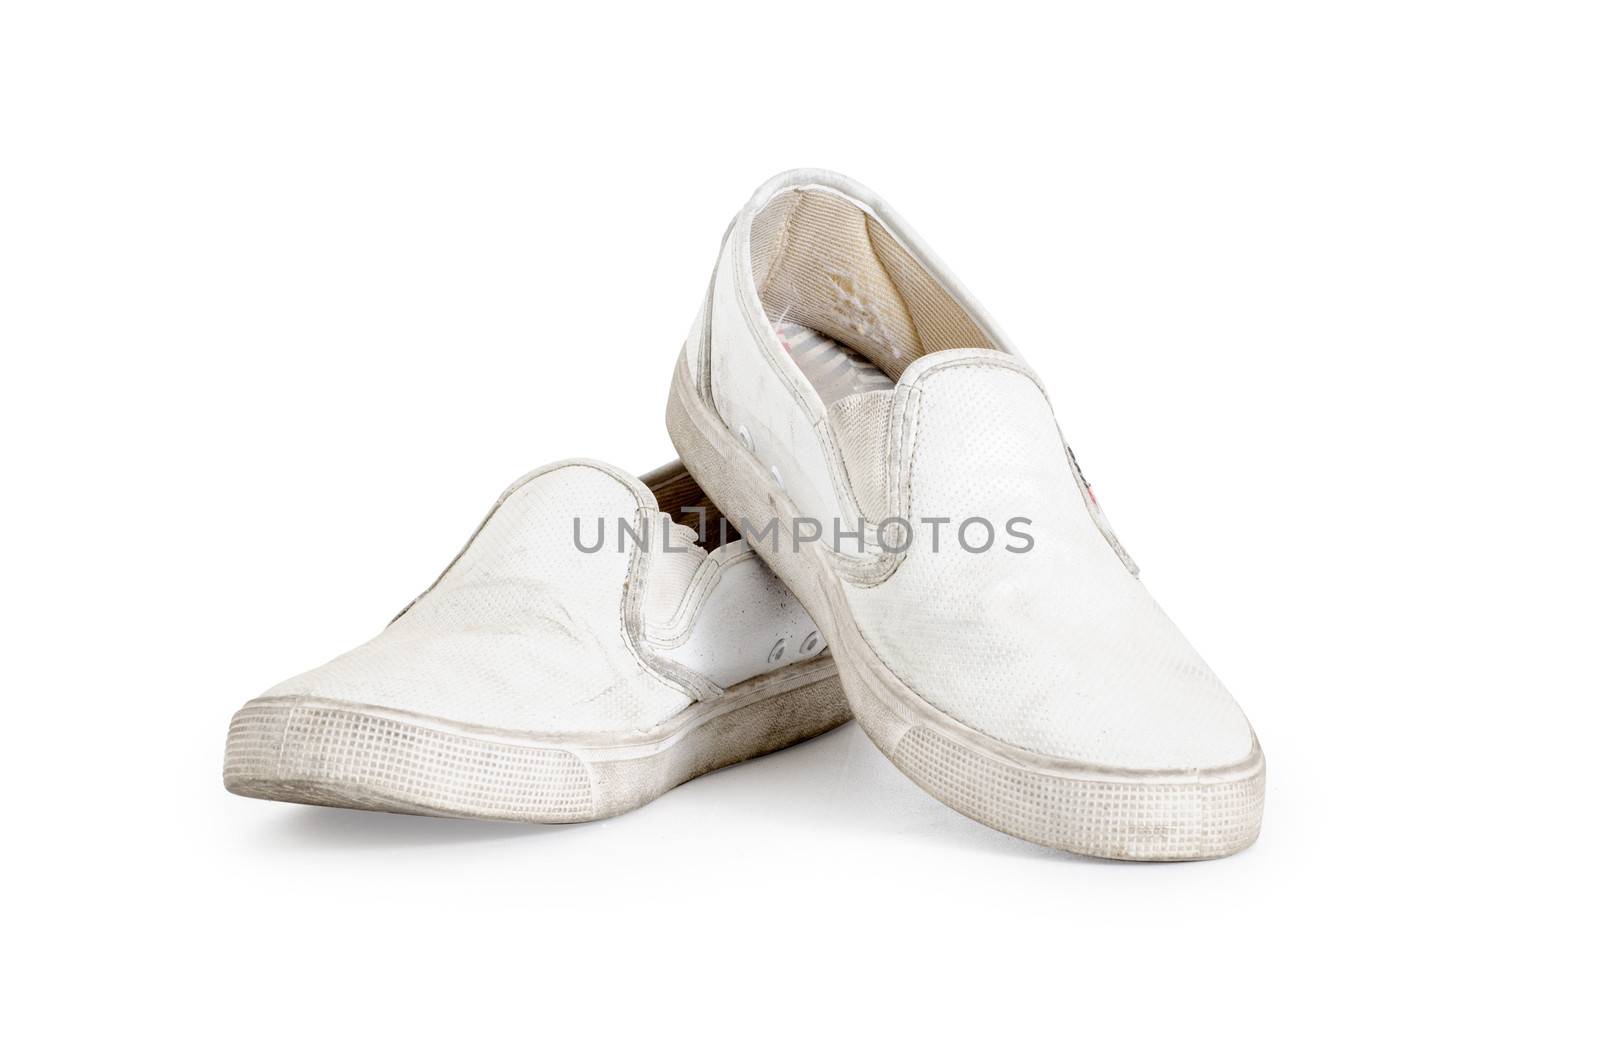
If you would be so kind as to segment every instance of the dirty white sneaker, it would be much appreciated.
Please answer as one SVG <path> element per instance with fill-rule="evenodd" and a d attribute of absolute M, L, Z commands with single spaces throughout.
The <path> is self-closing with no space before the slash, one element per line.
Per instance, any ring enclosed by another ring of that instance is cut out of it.
<path fill-rule="evenodd" d="M 719 537 L 720 518 L 680 463 L 638 478 L 602 463 L 574 460 L 543 466 L 509 488 L 447 570 L 374 639 L 320 667 L 276 686 L 235 713 L 228 734 L 223 781 L 230 792 L 258 798 L 423 814 L 555 823 L 598 819 L 641 805 L 694 776 L 810 738 L 849 719 L 833 660 L 811 619 L 744 541 Z M 703 527 L 709 551 L 695 542 Z"/>
<path fill-rule="evenodd" d="M 857 720 L 896 766 L 946 804 L 992 827 L 1048 846 L 1113 858 L 1159 860 L 1221 857 L 1251 844 L 1260 829 L 1265 762 L 1250 726 L 1232 697 L 1145 590 L 1066 447 L 1043 386 L 988 317 L 915 236 L 870 190 L 834 173 L 795 170 L 761 187 L 728 231 L 706 300 L 681 357 L 669 401 L 668 426 L 684 463 L 816 618 L 832 649 Z"/>

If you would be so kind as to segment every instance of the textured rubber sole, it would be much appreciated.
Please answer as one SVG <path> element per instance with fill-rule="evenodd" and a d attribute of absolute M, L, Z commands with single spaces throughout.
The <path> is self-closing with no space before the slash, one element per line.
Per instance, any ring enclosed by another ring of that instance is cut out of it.
<path fill-rule="evenodd" d="M 726 515 L 761 525 L 776 519 L 780 534 L 750 538 L 753 546 L 795 594 L 826 636 L 856 720 L 891 762 L 926 791 L 963 814 L 992 828 L 1045 846 L 1105 858 L 1152 861 L 1193 860 L 1226 856 L 1249 846 L 1259 833 L 1264 804 L 1265 760 L 1257 744 L 1239 764 L 1208 770 L 1123 770 L 1051 758 L 998 742 L 937 710 L 899 680 L 865 643 L 845 603 L 842 586 L 820 544 L 795 542 L 783 533 L 798 513 L 762 467 L 697 392 L 681 355 L 669 398 L 667 426 L 678 453 L 695 478 Z"/>
<path fill-rule="evenodd" d="M 251 798 L 422 815 L 543 823 L 570 823 L 601 819 L 641 806 L 676 786 L 705 773 L 795 744 L 834 728 L 851 717 L 831 657 L 825 655 L 740 684 L 717 698 L 696 702 L 657 729 L 635 734 L 538 735 L 475 727 L 379 707 L 298 697 L 253 700 L 235 714 L 230 724 L 224 762 L 224 785 L 230 792 Z"/>

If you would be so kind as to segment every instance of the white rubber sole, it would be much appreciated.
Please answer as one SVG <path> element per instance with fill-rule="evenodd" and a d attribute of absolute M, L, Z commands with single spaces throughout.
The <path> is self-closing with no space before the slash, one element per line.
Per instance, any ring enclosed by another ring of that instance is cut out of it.
<path fill-rule="evenodd" d="M 668 400 L 667 427 L 678 453 L 701 486 L 729 518 L 764 525 L 775 518 L 781 533 L 750 541 L 806 608 L 826 636 L 856 720 L 892 763 L 929 793 L 968 817 L 1001 831 L 1049 847 L 1100 857 L 1128 860 L 1194 860 L 1226 856 L 1249 846 L 1259 833 L 1264 803 L 1265 760 L 1257 744 L 1241 762 L 1215 770 L 1117 770 L 1040 755 L 1001 743 L 940 712 L 901 682 L 865 643 L 847 607 L 840 582 L 819 543 L 795 543 L 784 531 L 798 514 L 761 465 L 698 394 L 681 356 Z"/>
<path fill-rule="evenodd" d="M 255 699 L 238 711 L 229 724 L 223 782 L 228 791 L 251 798 L 422 815 L 543 823 L 569 823 L 601 819 L 641 806 L 676 786 L 705 773 L 795 744 L 834 728 L 851 717 L 831 657 L 824 655 L 739 684 L 717 698 L 696 702 L 659 727 L 643 733 L 537 735 L 465 725 L 386 708 L 301 697 Z"/>

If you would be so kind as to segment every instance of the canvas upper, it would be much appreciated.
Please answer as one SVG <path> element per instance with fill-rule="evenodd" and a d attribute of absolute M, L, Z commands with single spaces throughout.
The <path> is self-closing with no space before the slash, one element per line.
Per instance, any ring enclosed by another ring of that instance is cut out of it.
<path fill-rule="evenodd" d="M 1254 734 L 1236 702 L 1145 589 L 1076 466 L 1041 382 L 1000 331 L 909 228 L 869 190 L 838 174 L 801 169 L 779 175 L 758 190 L 726 235 L 707 299 L 688 339 L 687 358 L 693 386 L 766 469 L 775 488 L 801 516 L 848 530 L 865 527 L 864 540 L 827 541 L 855 624 L 885 667 L 934 708 L 989 737 L 1029 752 L 1107 767 L 1154 770 L 1211 768 L 1240 762 L 1251 754 Z M 924 520 L 944 520 L 937 544 Z M 997 539 L 983 549 L 983 522 Z"/>
<path fill-rule="evenodd" d="M 698 519 L 676 522 L 669 516 L 704 500 L 681 464 L 671 464 L 641 479 L 598 461 L 570 460 L 541 467 L 509 488 L 441 577 L 372 640 L 306 673 L 276 685 L 260 698 L 296 697 L 387 708 L 497 729 L 539 733 L 620 733 L 652 729 L 693 702 L 823 651 L 822 638 L 802 607 L 743 541 L 709 537 L 710 550 L 697 543 Z"/>

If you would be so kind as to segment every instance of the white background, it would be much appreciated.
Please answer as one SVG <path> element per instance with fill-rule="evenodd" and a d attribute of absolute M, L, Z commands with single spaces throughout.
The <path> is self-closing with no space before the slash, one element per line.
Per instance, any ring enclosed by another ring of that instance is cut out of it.
<path fill-rule="evenodd" d="M 36 1036 L 22 1055 L 120 1043 L 170 1055 L 790 1054 L 1264 1052 L 1592 1048 L 1596 797 L 1596 359 L 1600 352 L 1600 40 L 1591 4 L 876 5 L 802 1 L 783 5 L 6 4 L 0 17 L 0 348 L 4 358 L 4 662 L 10 1032 Z M 1266 826 L 1253 849 L 1218 863 L 1132 866 L 1063 856 L 987 831 L 923 796 L 849 726 L 802 747 L 701 779 L 613 822 L 541 829 L 294 807 L 229 797 L 219 782 L 226 719 L 249 696 L 370 636 L 447 562 L 503 486 L 536 464 L 581 453 L 643 471 L 671 458 L 662 418 L 668 378 L 729 218 L 767 175 L 798 164 L 839 168 L 886 195 L 998 318 L 1049 384 L 1067 435 L 1148 584 L 1248 709 L 1269 757 Z"/>

